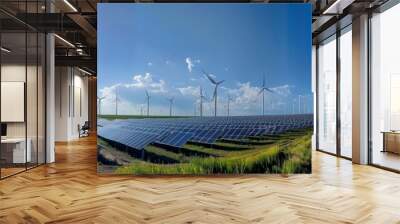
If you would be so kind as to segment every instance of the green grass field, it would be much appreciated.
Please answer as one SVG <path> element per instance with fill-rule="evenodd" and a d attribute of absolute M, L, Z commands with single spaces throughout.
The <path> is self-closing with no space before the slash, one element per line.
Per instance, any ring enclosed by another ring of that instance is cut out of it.
<path fill-rule="evenodd" d="M 130 164 L 118 167 L 114 172 L 118 174 L 127 174 L 144 175 L 153 174 L 157 175 L 162 174 L 206 175 L 213 174 L 241 174 L 252 173 L 256 174 L 269 173 L 281 173 L 285 174 L 296 173 L 311 173 L 311 130 L 302 130 L 300 131 L 294 131 L 274 136 L 264 136 L 255 138 L 243 139 L 239 144 L 235 145 L 234 141 L 227 143 L 222 140 L 215 142 L 219 149 L 188 143 L 182 147 L 182 150 L 169 150 L 152 145 L 145 147 L 145 153 L 150 154 L 144 160 L 138 159 L 134 159 Z"/>

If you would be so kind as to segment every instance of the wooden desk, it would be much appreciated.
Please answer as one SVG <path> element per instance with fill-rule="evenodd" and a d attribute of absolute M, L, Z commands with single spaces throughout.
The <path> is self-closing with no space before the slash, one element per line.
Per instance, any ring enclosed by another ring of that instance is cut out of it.
<path fill-rule="evenodd" d="M 31 140 L 30 138 L 26 139 L 28 144 L 25 144 L 25 138 L 4 138 L 6 139 L 1 139 L 2 151 L 2 159 L 5 159 L 6 163 L 12 163 L 16 164 L 20 163 L 31 162 Z M 27 147 L 24 146 L 27 145 Z"/>
<path fill-rule="evenodd" d="M 400 131 L 396 131 L 394 132 L 391 131 L 387 132 L 382 132 L 383 134 L 383 152 L 391 152 L 393 153 L 400 154 Z"/>

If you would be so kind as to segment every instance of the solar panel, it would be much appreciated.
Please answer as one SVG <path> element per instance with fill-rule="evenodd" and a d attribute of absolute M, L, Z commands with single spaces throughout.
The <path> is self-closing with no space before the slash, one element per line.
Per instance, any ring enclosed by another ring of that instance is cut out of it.
<path fill-rule="evenodd" d="M 122 144 L 132 148 L 140 150 L 152 142 L 153 142 L 157 139 L 157 135 L 155 134 L 143 132 L 133 131 L 129 131 L 124 129 L 120 129 L 116 127 L 103 127 L 105 128 L 100 128 L 99 131 L 98 135 L 103 138 L 108 140 Z"/>
<path fill-rule="evenodd" d="M 160 119 L 136 119 L 118 120 L 112 121 L 103 119 L 99 119 L 98 135 L 104 139 L 122 144 L 135 149 L 141 149 L 154 142 L 158 142 L 169 145 L 180 147 L 185 144 L 188 140 L 198 142 L 213 144 L 218 138 L 231 139 L 240 139 L 252 136 L 258 136 L 282 133 L 286 131 L 308 127 L 312 127 L 313 123 L 313 115 L 272 115 L 270 116 L 246 116 L 224 117 L 202 117 L 182 118 Z"/>
<path fill-rule="evenodd" d="M 192 136 L 193 138 L 193 133 L 189 132 L 170 132 L 168 136 L 162 140 L 161 139 L 160 143 L 173 146 L 180 147 L 186 143 Z"/>

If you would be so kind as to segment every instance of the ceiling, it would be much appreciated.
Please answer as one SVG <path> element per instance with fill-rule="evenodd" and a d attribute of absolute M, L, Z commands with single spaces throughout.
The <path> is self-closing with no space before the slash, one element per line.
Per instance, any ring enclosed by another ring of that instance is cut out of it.
<path fill-rule="evenodd" d="M 97 69 L 96 63 L 97 45 L 97 3 L 157 2 L 157 3 L 180 2 L 188 2 L 181 0 L 156 0 L 152 1 L 148 0 L 47 0 L 47 6 L 45 0 L 24 1 L 18 0 L 2 0 L 0 3 L 0 19 L 3 32 L 17 32 L 23 30 L 28 27 L 32 30 L 43 32 L 55 32 L 58 36 L 55 41 L 56 47 L 56 65 L 60 65 L 78 66 L 95 74 Z M 319 36 L 325 36 L 328 29 L 338 23 L 337 21 L 347 16 L 351 16 L 364 11 L 379 6 L 387 0 L 261 0 L 211 1 L 198 1 L 194 0 L 189 2 L 239 2 L 262 3 L 260 2 L 274 3 L 310 3 L 313 7 L 312 29 L 314 42 L 318 40 Z"/>

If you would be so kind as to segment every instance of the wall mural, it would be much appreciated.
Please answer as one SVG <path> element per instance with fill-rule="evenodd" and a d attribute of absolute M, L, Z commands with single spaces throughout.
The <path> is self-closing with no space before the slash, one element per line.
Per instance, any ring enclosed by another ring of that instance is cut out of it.
<path fill-rule="evenodd" d="M 307 4 L 202 4 L 98 4 L 98 171 L 104 173 L 143 175 L 175 174 L 192 175 L 304 173 L 311 173 L 311 141 L 313 122 L 313 100 L 311 89 L 311 5 Z"/>

